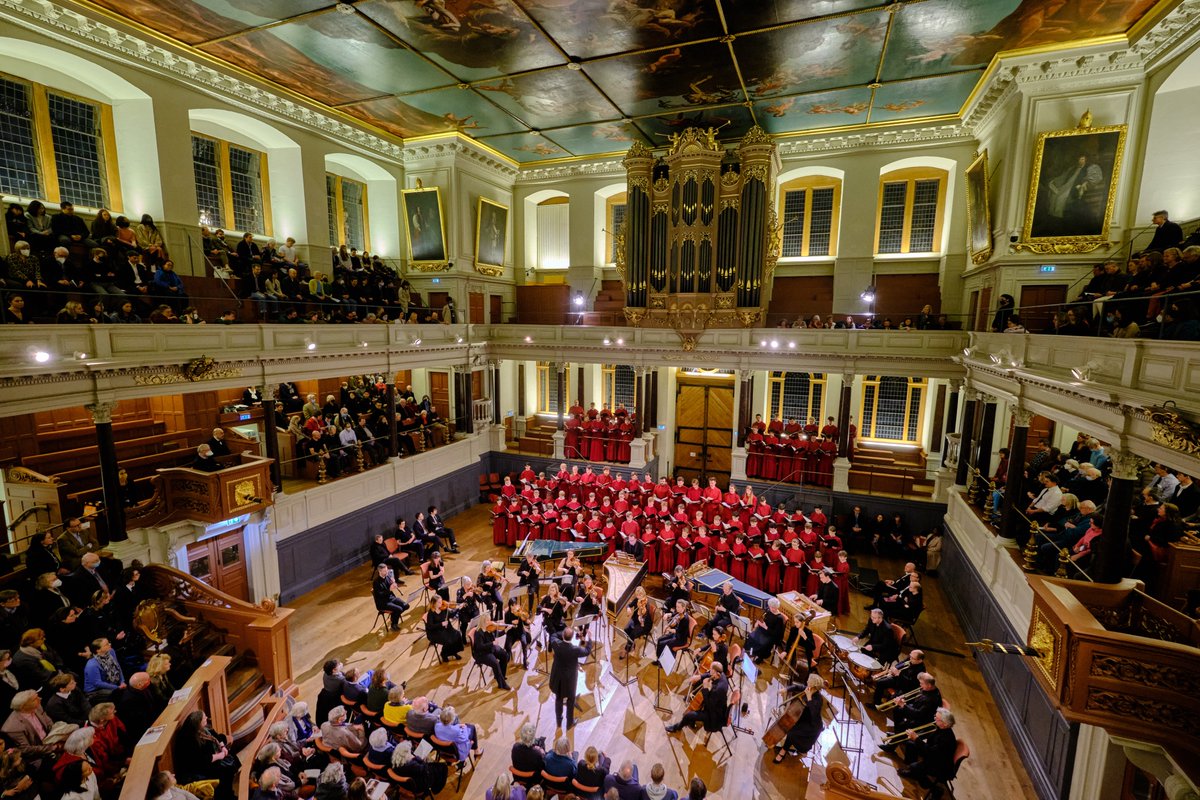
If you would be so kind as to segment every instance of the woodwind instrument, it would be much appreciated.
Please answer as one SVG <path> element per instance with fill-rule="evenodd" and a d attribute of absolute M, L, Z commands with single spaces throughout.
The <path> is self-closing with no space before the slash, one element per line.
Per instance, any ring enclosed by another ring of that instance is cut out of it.
<path fill-rule="evenodd" d="M 930 722 L 918 727 L 894 733 L 884 738 L 881 744 L 889 746 L 901 743 L 908 739 L 908 735 L 910 732 L 919 737 L 924 735 L 930 733 L 937 728 L 936 722 Z"/>
<path fill-rule="evenodd" d="M 907 703 L 908 701 L 916 698 L 922 691 L 920 686 L 902 695 L 900 695 L 876 706 L 876 710 L 883 712 L 889 711 L 898 705 L 898 701 L 903 700 Z"/>

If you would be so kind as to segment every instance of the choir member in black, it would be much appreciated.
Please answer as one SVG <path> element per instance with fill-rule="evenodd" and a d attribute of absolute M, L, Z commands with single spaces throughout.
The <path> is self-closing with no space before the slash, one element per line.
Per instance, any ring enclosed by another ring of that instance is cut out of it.
<path fill-rule="evenodd" d="M 747 640 L 745 649 L 755 664 L 761 663 L 770 657 L 774 648 L 782 644 L 786 627 L 786 619 L 780 611 L 780 601 L 773 597 L 768 600 L 767 607 L 762 618 L 756 622 Z"/>
<path fill-rule="evenodd" d="M 825 684 L 824 679 L 814 673 L 808 676 L 800 701 L 804 703 L 804 708 L 797 720 L 789 730 L 783 740 L 776 747 L 775 763 L 782 763 L 786 755 L 801 756 L 807 753 L 820 736 L 823 728 L 822 714 L 824 701 L 821 692 Z M 796 691 L 800 686 L 794 685 L 785 690 L 789 693 Z"/>
<path fill-rule="evenodd" d="M 557 571 L 564 578 L 561 582 L 561 593 L 573 602 L 577 593 L 577 585 L 582 565 L 575 551 L 571 550 L 567 552 L 566 556 L 559 565 Z"/>
<path fill-rule="evenodd" d="M 790 666 L 797 675 L 808 674 L 816 669 L 816 663 L 814 658 L 815 644 L 815 635 L 808 625 L 808 617 L 797 614 L 793 620 L 793 628 L 788 638 L 785 648 L 792 657 Z"/>
<path fill-rule="evenodd" d="M 591 646 L 580 646 L 575 643 L 575 629 L 565 629 L 560 636 L 556 633 L 552 634 L 549 643 L 553 656 L 549 684 L 555 699 L 556 725 L 562 729 L 564 713 L 566 726 L 564 730 L 570 730 L 574 724 L 575 701 L 578 683 L 579 659 L 589 656 L 591 652 Z"/>
<path fill-rule="evenodd" d="M 567 607 L 569 600 L 559 592 L 557 584 L 551 583 L 546 596 L 541 599 L 539 606 L 540 612 L 543 616 L 543 627 L 548 634 L 552 635 L 561 633 L 566 626 L 564 621 Z"/>
<path fill-rule="evenodd" d="M 817 592 L 809 597 L 832 614 L 836 615 L 838 610 L 839 590 L 830 573 L 826 569 L 819 572 Z"/>
<path fill-rule="evenodd" d="M 953 731 L 954 717 L 949 709 L 940 708 L 936 711 L 934 721 L 937 727 L 932 731 L 919 737 L 913 733 L 909 733 L 904 755 L 907 766 L 899 770 L 899 775 L 916 780 L 922 787 L 934 789 L 926 796 L 935 800 L 941 796 L 940 782 L 950 779 L 954 774 L 954 759 L 958 741 Z"/>
<path fill-rule="evenodd" d="M 431 600 L 430 607 L 425 616 L 425 628 L 428 639 L 440 648 L 439 658 L 443 663 L 451 659 L 461 659 L 460 653 L 463 648 L 463 639 L 461 634 L 452 624 L 452 611 L 444 598 L 439 595 L 434 595 Z"/>
<path fill-rule="evenodd" d="M 654 625 L 653 607 L 643 587 L 639 585 L 635 591 L 634 599 L 631 605 L 631 618 L 623 630 L 629 639 L 619 657 L 626 658 L 632 650 L 634 641 L 639 638 L 648 636 L 652 632 Z"/>
<path fill-rule="evenodd" d="M 376 574 L 372 586 L 372 594 L 377 611 L 389 613 L 391 618 L 391 626 L 393 630 L 398 630 L 402 614 L 410 607 L 402 597 L 403 593 L 393 576 L 391 570 L 386 563 L 380 563 L 376 570 Z"/>
<path fill-rule="evenodd" d="M 472 655 L 474 661 L 491 669 L 500 689 L 506 691 L 512 689 L 505 680 L 510 655 L 501 647 L 495 643 L 497 632 L 504 629 L 505 625 L 493 623 L 489 613 L 484 612 L 480 618 L 477 626 L 469 632 L 468 637 L 471 641 Z"/>
<path fill-rule="evenodd" d="M 530 651 L 531 637 L 528 630 L 529 612 L 521 610 L 519 597 L 509 597 L 507 608 L 504 615 L 504 623 L 509 626 L 505 636 L 505 650 L 511 662 L 514 647 L 517 643 L 521 643 L 522 653 L 522 662 L 527 670 L 530 662 Z"/>
<path fill-rule="evenodd" d="M 885 621 L 883 613 L 880 609 L 872 609 L 869 622 L 856 638 L 862 642 L 862 651 L 874 658 L 882 664 L 887 664 L 896 660 L 899 653 L 899 646 L 890 625 Z"/>
<path fill-rule="evenodd" d="M 394 555 L 389 551 L 382 534 L 375 534 L 370 547 L 370 554 L 372 565 L 376 567 L 383 562 L 394 572 L 402 572 L 407 575 L 412 573 L 402 559 Z"/>
<path fill-rule="evenodd" d="M 711 666 L 708 674 L 701 683 L 700 691 L 703 698 L 700 710 L 696 711 L 688 710 L 679 722 L 666 727 L 667 733 L 674 733 L 685 727 L 692 727 L 698 722 L 703 724 L 705 730 L 710 733 L 719 731 L 725 726 L 728 716 L 728 694 L 729 686 L 723 667 L 715 661 Z"/>
<path fill-rule="evenodd" d="M 526 588 L 529 612 L 532 612 L 539 595 L 539 581 L 542 571 L 541 567 L 533 553 L 527 553 L 524 561 L 517 567 L 518 585 Z"/>
<path fill-rule="evenodd" d="M 919 580 L 915 563 L 909 561 L 904 568 L 904 574 L 895 580 L 878 581 L 873 590 L 874 603 L 865 607 L 869 609 L 879 607 L 887 599 L 892 598 L 906 589 L 911 580 Z"/>
<path fill-rule="evenodd" d="M 909 730 L 933 722 L 937 711 L 942 706 L 942 697 L 933 676 L 925 672 L 918 674 L 920 693 L 908 700 L 897 698 L 893 716 L 896 732 Z M 881 749 L 888 752 L 894 751 L 897 745 L 881 745 Z"/>
<path fill-rule="evenodd" d="M 875 681 L 872 705 L 878 705 L 893 695 L 903 695 L 919 686 L 918 675 L 925 669 L 924 654 L 921 649 L 912 649 L 908 655 L 907 660 L 899 662 L 888 669 L 887 673 Z"/>
<path fill-rule="evenodd" d="M 894 596 L 884 599 L 880 606 L 887 618 L 911 622 L 915 620 L 923 609 L 923 596 L 920 583 L 915 577 L 909 582 L 905 589 Z"/>
<path fill-rule="evenodd" d="M 399 549 L 412 553 L 414 557 L 419 563 L 429 560 L 433 551 L 426 552 L 424 545 L 407 526 L 406 520 L 398 520 L 395 536 Z"/>
<path fill-rule="evenodd" d="M 425 585 L 431 592 L 435 592 L 445 600 L 449 602 L 449 591 L 445 579 L 445 567 L 440 552 L 434 552 L 426 563 L 422 564 L 422 571 L 425 576 Z"/>
<path fill-rule="evenodd" d="M 686 577 L 686 572 L 682 566 L 677 566 L 665 584 L 668 591 L 668 597 L 665 608 L 674 608 L 678 600 L 690 601 L 690 589 L 693 582 Z"/>
<path fill-rule="evenodd" d="M 691 639 L 692 618 L 688 612 L 688 603 L 683 600 L 677 600 L 675 607 L 675 611 L 664 620 L 664 635 L 660 636 L 656 643 L 656 650 L 659 659 L 667 648 L 678 649 L 686 646 Z M 655 665 L 659 664 L 656 658 Z"/>
<path fill-rule="evenodd" d="M 456 602 L 458 606 L 458 617 L 460 629 L 466 631 L 483 610 L 479 589 L 470 578 L 464 576 L 456 593 Z"/>
<path fill-rule="evenodd" d="M 716 603 L 713 616 L 703 629 L 704 636 L 709 636 L 717 626 L 732 627 L 732 615 L 741 610 L 742 600 L 734 593 L 732 582 L 728 582 L 722 585 L 722 593 Z"/>

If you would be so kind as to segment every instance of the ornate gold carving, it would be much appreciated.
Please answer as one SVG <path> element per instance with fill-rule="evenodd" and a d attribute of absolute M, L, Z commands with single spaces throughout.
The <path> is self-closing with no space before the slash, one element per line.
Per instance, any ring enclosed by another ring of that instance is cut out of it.
<path fill-rule="evenodd" d="M 740 179 L 740 173 L 731 169 L 722 173 L 720 177 L 720 181 L 723 187 L 732 187 L 736 185 Z"/>
<path fill-rule="evenodd" d="M 185 365 L 176 372 L 163 372 L 133 375 L 135 385 L 149 386 L 166 385 L 196 381 L 207 381 L 241 377 L 243 371 L 239 368 L 212 368 L 195 377 L 190 377 L 185 371 L 189 365 Z"/>
<path fill-rule="evenodd" d="M 740 199 L 722 199 L 720 202 L 720 208 L 722 212 L 727 208 L 732 208 L 736 210 L 740 208 Z"/>
<path fill-rule="evenodd" d="M 628 168 L 630 160 L 643 159 L 652 159 L 653 155 L 649 148 L 643 143 L 635 140 L 627 152 L 622 164 Z"/>
<path fill-rule="evenodd" d="M 413 270 L 424 273 L 445 271 L 448 267 L 448 262 L 423 261 L 421 262 L 409 261 L 409 267 Z"/>
<path fill-rule="evenodd" d="M 680 335 L 682 349 L 686 352 L 691 352 L 695 350 L 697 343 L 697 336 L 693 334 L 686 334 L 682 332 L 678 332 L 679 337 Z"/>
<path fill-rule="evenodd" d="M 739 311 L 737 315 L 742 327 L 755 327 L 760 318 L 762 313 L 761 309 L 754 309 L 752 310 L 745 310 Z"/>
<path fill-rule="evenodd" d="M 1147 663 L 1116 655 L 1095 655 L 1091 662 L 1090 675 L 1096 677 L 1110 678 L 1157 688 L 1168 686 L 1185 695 L 1195 696 L 1200 695 L 1200 677 L 1192 670 L 1185 670 L 1169 665 Z"/>
<path fill-rule="evenodd" d="M 1158 640 L 1177 643 L 1188 643 L 1186 639 L 1171 622 L 1155 614 L 1149 612 L 1144 606 L 1136 616 L 1136 624 L 1134 632 Z"/>
<path fill-rule="evenodd" d="M 1182 705 L 1145 698 L 1132 697 L 1119 692 L 1089 687 L 1085 710 L 1107 713 L 1127 719 L 1137 720 L 1144 724 L 1158 725 L 1179 731 L 1191 737 L 1200 737 L 1200 718 Z"/>
<path fill-rule="evenodd" d="M 739 148 L 753 145 L 772 144 L 773 140 L 771 136 L 764 131 L 759 125 L 753 125 L 743 137 L 740 143 Z"/>
<path fill-rule="evenodd" d="M 12 483 L 16 483 L 50 485 L 61 485 L 62 483 L 57 476 L 46 476 L 24 467 L 18 466 L 14 466 L 9 468 L 6 474 L 6 480 Z"/>
<path fill-rule="evenodd" d="M 649 192 L 649 182 L 646 176 L 636 176 L 628 178 L 627 183 L 628 188 L 638 188 L 645 192 Z"/>
<path fill-rule="evenodd" d="M 1103 247 L 1111 247 L 1118 243 L 1110 242 L 1105 238 L 1084 240 L 1068 237 L 1050 238 L 1034 241 L 1021 241 L 1013 243 L 1011 247 L 1016 252 L 1028 252 L 1038 254 L 1075 254 L 1088 253 Z"/>
<path fill-rule="evenodd" d="M 202 356 L 188 362 L 181 367 L 181 371 L 187 379 L 193 381 L 204 380 L 208 374 L 214 372 L 217 368 L 216 361 L 210 357 Z"/>
<path fill-rule="evenodd" d="M 653 203 L 652 214 L 661 214 L 665 215 L 668 211 L 668 203 L 664 202 Z"/>
<path fill-rule="evenodd" d="M 481 264 L 477 262 L 475 265 L 475 270 L 479 273 L 491 277 L 499 277 L 503 275 L 504 271 L 503 267 Z"/>
<path fill-rule="evenodd" d="M 732 309 L 736 307 L 736 297 L 731 294 L 722 294 L 716 296 L 714 299 L 715 303 L 714 304 L 716 309 Z"/>
<path fill-rule="evenodd" d="M 1029 644 L 1040 654 L 1033 659 L 1050 685 L 1056 690 L 1058 689 L 1058 666 L 1060 662 L 1060 636 L 1045 616 L 1043 610 L 1035 606 L 1033 614 Z"/>
<path fill-rule="evenodd" d="M 967 187 L 966 198 L 967 202 L 968 246 L 973 264 L 978 265 L 984 263 L 992 256 L 993 250 L 990 209 L 990 181 L 988 171 L 988 153 L 986 147 L 982 153 L 976 153 L 971 164 L 964 172 L 964 177 Z M 987 233 L 987 243 L 976 242 L 973 237 L 974 225 L 977 220 L 982 220 L 982 227 Z M 982 200 L 982 208 L 976 207 L 976 199 Z"/>
<path fill-rule="evenodd" d="M 655 295 L 650 297 L 649 302 L 649 307 L 661 309 L 666 308 L 666 301 L 664 296 L 660 295 Z"/>
<path fill-rule="evenodd" d="M 616 232 L 614 241 L 615 243 L 615 268 L 624 283 L 626 274 L 625 231 L 624 225 L 620 230 Z"/>
<path fill-rule="evenodd" d="M 257 482 L 252 478 L 248 478 L 230 485 L 231 501 L 230 508 L 234 510 L 247 506 L 252 505 L 259 501 L 260 492 L 258 491 Z"/>
<path fill-rule="evenodd" d="M 653 188 L 655 192 L 661 194 L 666 192 L 669 187 L 669 181 L 665 178 L 660 177 L 654 181 Z M 666 203 L 661 204 L 665 213 Z"/>
<path fill-rule="evenodd" d="M 1153 440 L 1170 448 L 1189 455 L 1200 453 L 1200 428 L 1187 420 L 1179 413 L 1175 401 L 1169 400 L 1160 405 L 1147 407 L 1143 410 L 1149 417 Z"/>
<path fill-rule="evenodd" d="M 752 165 L 743 168 L 742 173 L 743 178 L 747 181 L 752 180 L 758 180 L 766 184 L 768 173 L 766 165 Z"/>
<path fill-rule="evenodd" d="M 632 327 L 639 327 L 645 314 L 645 310 L 643 309 L 626 307 L 623 310 L 625 316 L 627 320 Z"/>

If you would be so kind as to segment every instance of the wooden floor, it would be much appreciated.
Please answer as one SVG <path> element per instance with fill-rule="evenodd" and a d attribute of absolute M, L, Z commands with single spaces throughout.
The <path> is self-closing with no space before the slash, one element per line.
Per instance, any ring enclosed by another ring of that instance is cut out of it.
<path fill-rule="evenodd" d="M 714 800 L 821 798 L 824 757 L 838 744 L 848 751 L 861 747 L 862 754 L 848 753 L 859 778 L 909 797 L 923 796 L 918 787 L 900 780 L 896 771 L 902 764 L 877 750 L 883 716 L 871 709 L 867 723 L 830 723 L 820 741 L 821 755 L 803 762 L 790 758 L 781 765 L 772 764 L 760 737 L 778 703 L 782 686 L 773 667 L 765 665 L 755 685 L 745 684 L 745 699 L 750 708 L 743 722 L 755 735 L 738 734 L 729 754 L 716 734 L 706 747 L 702 731 L 668 735 L 663 728 L 680 717 L 683 698 L 673 693 L 680 679 L 673 676 L 664 681 L 663 704 L 673 710 L 669 713 L 654 709 L 657 671 L 647 659 L 633 660 L 629 673 L 638 679 L 626 688 L 615 678 L 623 677 L 624 661 L 610 662 L 607 643 L 602 654 L 585 669 L 588 692 L 579 694 L 582 710 L 569 737 L 575 750 L 594 744 L 612 758 L 614 770 L 626 758 L 638 763 L 645 782 L 655 761 L 664 764 L 668 785 L 684 791 L 693 775 L 704 779 Z M 365 670 L 383 665 L 394 682 L 407 681 L 409 697 L 425 693 L 441 705 L 454 705 L 463 720 L 478 725 L 484 751 L 476 770 L 464 777 L 461 796 L 478 799 L 498 774 L 508 769 L 511 744 L 520 725 L 531 721 L 550 742 L 556 736 L 552 698 L 545 675 L 510 664 L 508 679 L 514 691 L 500 692 L 489 674 L 483 682 L 476 673 L 466 685 L 470 658 L 442 665 L 428 649 L 423 635 L 412 630 L 424 609 L 416 608 L 407 615 L 400 631 L 379 635 L 370 628 L 375 616 L 366 564 L 295 601 L 292 622 L 293 657 L 302 698 L 313 704 L 320 686 L 321 663 L 332 656 Z M 925 580 L 926 608 L 916 631 L 944 696 L 957 717 L 956 733 L 968 743 L 972 753 L 956 780 L 956 796 L 965 800 L 1031 798 L 1036 796 L 975 662 L 962 645 L 964 638 L 936 579 Z M 446 576 L 477 575 L 482 559 L 508 556 L 507 549 L 492 546 L 488 508 L 481 505 L 450 520 L 463 552 L 450 557 Z M 838 620 L 840 628 L 857 632 L 865 622 L 864 597 L 854 591 L 850 617 Z M 845 717 L 845 695 L 840 682 L 827 695 L 839 717 Z M 901 573 L 899 565 L 862 559 L 888 577 Z M 440 797 L 455 796 L 453 780 Z M 653 578 L 647 584 L 653 595 L 661 579 Z M 825 658 L 820 671 L 829 680 L 829 662 Z M 419 580 L 408 578 L 408 590 L 419 588 Z"/>

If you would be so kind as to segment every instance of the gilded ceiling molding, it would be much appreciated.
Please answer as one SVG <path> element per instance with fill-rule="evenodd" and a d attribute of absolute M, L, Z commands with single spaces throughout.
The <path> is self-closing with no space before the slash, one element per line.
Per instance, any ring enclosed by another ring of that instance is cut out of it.
<path fill-rule="evenodd" d="M 467 157 L 506 179 L 511 180 L 519 174 L 519 169 L 495 157 L 465 140 L 454 138 L 445 139 L 407 143 L 402 147 L 402 160 L 406 167 L 414 166 L 426 162 L 448 158 Z"/>
<path fill-rule="evenodd" d="M 400 145 L 317 111 L 168 49 L 46 0 L 0 0 L 0 12 L 18 24 L 72 46 L 161 73 L 168 73 L 192 89 L 226 102 L 240 101 L 273 115 L 290 120 L 398 163 L 404 158 Z"/>
<path fill-rule="evenodd" d="M 526 167 L 521 170 L 516 184 L 530 184 L 553 179 L 577 177 L 611 177 L 624 179 L 626 173 L 621 159 L 600 161 L 564 163 L 541 167 Z"/>
<path fill-rule="evenodd" d="M 917 127 L 851 131 L 847 133 L 813 137 L 782 138 L 778 140 L 778 152 L 782 158 L 792 155 L 818 153 L 869 147 L 937 142 L 943 143 L 954 140 L 971 141 L 958 122 L 946 124 L 921 126 Z"/>

